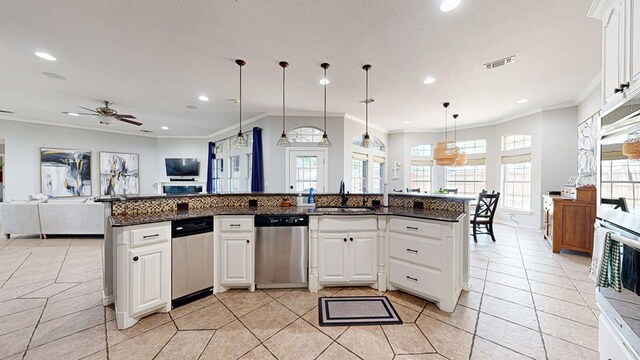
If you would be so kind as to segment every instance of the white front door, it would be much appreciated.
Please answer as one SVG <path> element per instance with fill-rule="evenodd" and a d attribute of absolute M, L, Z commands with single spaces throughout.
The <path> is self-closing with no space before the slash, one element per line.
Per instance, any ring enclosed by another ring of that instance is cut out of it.
<path fill-rule="evenodd" d="M 324 150 L 296 150 L 290 149 L 287 154 L 289 164 L 288 167 L 287 188 L 289 192 L 297 193 L 302 192 L 308 192 L 311 187 L 316 191 L 322 192 L 326 191 L 326 167 L 325 156 L 326 154 Z"/>

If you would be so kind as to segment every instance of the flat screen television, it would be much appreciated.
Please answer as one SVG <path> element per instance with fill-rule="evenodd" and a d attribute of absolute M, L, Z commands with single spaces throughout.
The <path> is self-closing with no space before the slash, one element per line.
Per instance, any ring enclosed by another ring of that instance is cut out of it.
<path fill-rule="evenodd" d="M 167 158 L 165 160 L 166 172 L 167 176 L 199 176 L 199 164 L 198 159 L 194 158 Z"/>

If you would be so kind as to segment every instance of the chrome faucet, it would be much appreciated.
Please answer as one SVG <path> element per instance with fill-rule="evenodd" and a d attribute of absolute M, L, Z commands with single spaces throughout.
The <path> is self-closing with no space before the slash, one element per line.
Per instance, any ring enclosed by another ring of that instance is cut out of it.
<path fill-rule="evenodd" d="M 345 193 L 345 185 L 343 180 L 341 180 L 340 184 L 340 188 L 339 193 L 341 196 L 341 206 L 343 206 L 343 207 L 347 205 L 349 198 L 349 196 L 346 196 L 350 193 Z"/>

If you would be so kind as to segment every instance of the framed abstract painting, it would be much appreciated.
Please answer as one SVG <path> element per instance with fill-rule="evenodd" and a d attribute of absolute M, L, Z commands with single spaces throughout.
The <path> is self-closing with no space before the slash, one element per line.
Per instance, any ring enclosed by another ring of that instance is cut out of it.
<path fill-rule="evenodd" d="M 40 148 L 41 176 L 41 191 L 43 194 L 55 197 L 74 196 L 92 196 L 91 173 L 91 150 L 85 150 L 59 149 L 51 148 Z"/>
<path fill-rule="evenodd" d="M 139 194 L 139 155 L 131 153 L 100 152 L 100 186 L 101 188 L 100 195 L 120 195 Z"/>

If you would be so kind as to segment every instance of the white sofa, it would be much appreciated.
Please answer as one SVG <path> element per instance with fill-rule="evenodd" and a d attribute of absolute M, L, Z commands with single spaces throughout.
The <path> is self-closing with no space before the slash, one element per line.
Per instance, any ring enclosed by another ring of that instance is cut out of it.
<path fill-rule="evenodd" d="M 49 199 L 48 201 L 35 203 L 31 202 L 24 203 L 16 202 L 0 204 L 0 220 L 2 221 L 3 233 L 8 237 L 12 234 L 38 234 L 44 237 L 48 235 L 104 235 L 104 226 L 105 216 L 103 204 L 90 201 L 81 203 L 74 199 Z"/>

